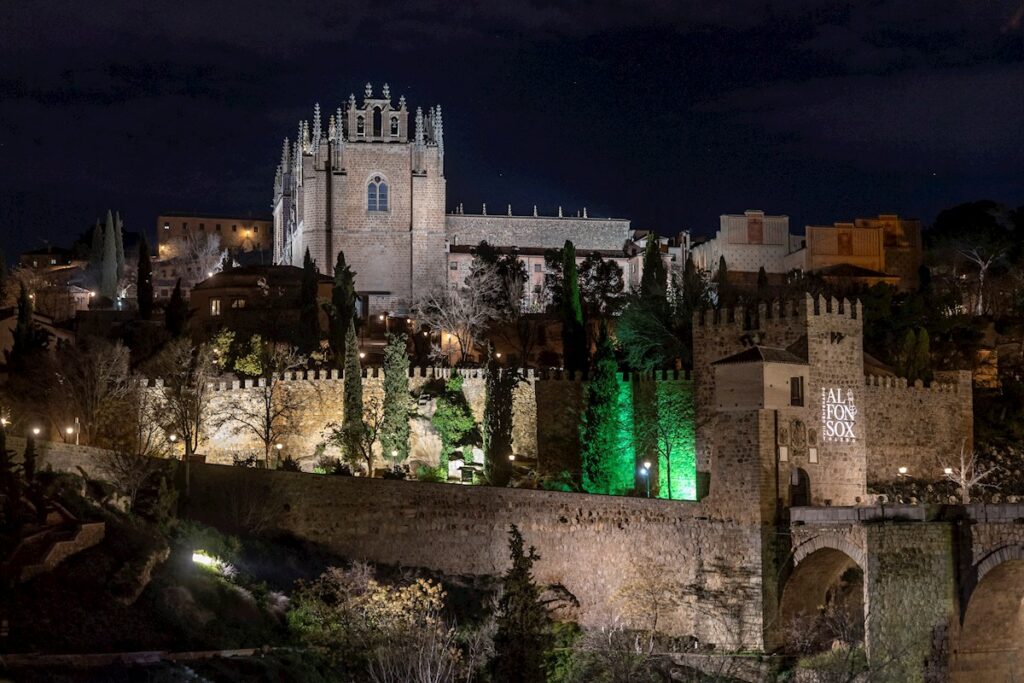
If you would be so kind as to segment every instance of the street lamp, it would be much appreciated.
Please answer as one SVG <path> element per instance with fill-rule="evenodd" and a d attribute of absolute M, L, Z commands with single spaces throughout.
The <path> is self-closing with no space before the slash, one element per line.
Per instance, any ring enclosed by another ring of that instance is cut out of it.
<path fill-rule="evenodd" d="M 74 432 L 74 427 L 70 426 L 68 426 L 65 430 L 67 437 L 64 442 L 68 442 L 68 441 L 70 437 Z"/>
<path fill-rule="evenodd" d="M 359 357 L 360 359 L 364 359 L 366 354 L 364 353 L 366 352 L 359 352 Z"/>
<path fill-rule="evenodd" d="M 646 491 L 646 497 L 650 498 L 650 473 L 651 465 L 650 461 L 645 461 L 640 471 L 641 476 L 643 476 L 645 481 Z"/>
<path fill-rule="evenodd" d="M 511 461 L 515 462 L 515 455 L 513 454 L 509 454 L 508 458 L 510 462 Z"/>
<path fill-rule="evenodd" d="M 393 469 L 397 470 L 398 466 L 397 460 L 398 458 L 398 449 L 391 449 L 391 456 L 393 460 Z"/>
<path fill-rule="evenodd" d="M 34 436 L 38 436 L 41 432 L 41 430 L 39 427 L 35 427 L 31 429 Z"/>
<path fill-rule="evenodd" d="M 950 467 L 945 467 L 944 470 L 944 474 L 948 476 L 953 474 L 953 469 Z"/>

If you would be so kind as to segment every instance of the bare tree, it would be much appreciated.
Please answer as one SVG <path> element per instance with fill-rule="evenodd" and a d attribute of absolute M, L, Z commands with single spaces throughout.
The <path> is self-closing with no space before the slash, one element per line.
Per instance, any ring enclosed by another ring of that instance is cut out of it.
<path fill-rule="evenodd" d="M 125 451 L 116 451 L 99 456 L 98 469 L 104 476 L 120 493 L 128 498 L 129 502 L 128 510 L 134 509 L 139 491 L 163 468 L 163 463 L 160 459 Z"/>
<path fill-rule="evenodd" d="M 129 380 L 130 350 L 119 342 L 113 344 L 97 339 L 90 339 L 75 346 L 62 349 L 57 367 L 57 382 L 62 391 L 61 400 L 67 402 L 72 416 L 80 419 L 83 439 L 90 444 L 95 443 L 101 431 L 104 418 L 111 419 L 114 408 L 121 406 L 123 399 L 132 392 L 132 384 Z"/>
<path fill-rule="evenodd" d="M 208 417 L 208 411 L 213 389 L 212 382 L 215 375 L 214 356 L 212 349 L 209 345 L 202 344 L 197 347 L 184 338 L 171 341 L 155 361 L 153 368 L 156 376 L 162 380 L 162 385 L 159 389 L 159 409 L 164 428 L 181 438 L 184 446 L 185 482 L 185 496 L 188 492 L 190 456 L 195 453 Z"/>
<path fill-rule="evenodd" d="M 981 483 L 987 478 L 996 473 L 1000 469 L 996 466 L 985 468 L 978 466 L 976 452 L 966 450 L 966 441 L 961 443 L 958 465 L 954 466 L 944 465 L 944 478 L 956 484 L 959 489 L 962 504 L 967 505 L 971 503 L 971 492 L 976 488 L 997 488 L 993 485 Z"/>
<path fill-rule="evenodd" d="M 349 463 L 354 470 L 360 466 L 365 466 L 368 478 L 374 476 L 375 447 L 384 423 L 383 401 L 378 395 L 372 395 L 364 399 L 362 420 L 355 424 L 328 424 L 326 441 L 342 449 L 346 456 L 354 459 Z"/>
<path fill-rule="evenodd" d="M 653 635 L 658 633 L 662 617 L 677 610 L 685 603 L 687 595 L 687 586 L 677 578 L 677 571 L 673 568 L 648 558 L 637 561 L 630 572 L 631 580 L 623 585 L 615 594 L 615 599 L 621 609 L 623 617 L 628 620 L 630 625 Z"/>
<path fill-rule="evenodd" d="M 200 281 L 220 271 L 227 251 L 221 248 L 219 235 L 202 232 L 188 232 L 184 237 L 173 240 L 166 246 L 166 251 L 160 254 L 161 257 L 170 258 L 178 262 L 189 278 L 195 281 Z"/>
<path fill-rule="evenodd" d="M 984 298 L 985 279 L 990 269 L 1003 258 L 1007 251 L 1005 247 L 993 245 L 963 245 L 956 250 L 959 255 L 977 267 L 978 291 L 975 307 L 975 314 L 981 316 L 985 313 Z"/>
<path fill-rule="evenodd" d="M 450 344 L 445 352 L 445 335 L 450 335 L 449 340 L 454 340 L 458 353 L 457 362 L 465 362 L 480 344 L 489 323 L 498 318 L 500 314 L 493 302 L 502 288 L 501 277 L 492 269 L 481 269 L 474 278 L 472 285 L 462 284 L 449 286 L 439 283 L 429 288 L 418 300 L 416 305 L 418 321 L 434 331 L 442 334 L 440 354 L 451 362 L 453 353 Z"/>
<path fill-rule="evenodd" d="M 295 386 L 280 380 L 281 373 L 306 366 L 307 358 L 297 352 L 289 345 L 264 340 L 255 334 L 250 342 L 250 352 L 238 360 L 235 365 L 235 370 L 257 377 L 257 385 L 252 391 L 253 401 L 243 400 L 232 404 L 230 411 L 214 419 L 215 426 L 228 425 L 234 434 L 251 434 L 263 444 L 263 460 L 266 467 L 271 468 L 274 448 L 286 437 L 295 434 L 299 427 L 298 420 L 310 401 L 306 392 L 296 390 Z"/>

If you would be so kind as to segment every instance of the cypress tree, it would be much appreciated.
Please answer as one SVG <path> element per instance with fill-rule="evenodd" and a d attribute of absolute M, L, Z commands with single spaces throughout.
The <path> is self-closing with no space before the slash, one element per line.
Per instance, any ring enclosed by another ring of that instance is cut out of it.
<path fill-rule="evenodd" d="M 89 257 L 89 267 L 94 273 L 98 273 L 102 271 L 103 248 L 103 228 L 98 218 L 93 229 L 91 245 Z"/>
<path fill-rule="evenodd" d="M 917 340 L 913 329 L 908 328 L 905 333 L 899 348 L 896 366 L 897 374 L 911 382 L 917 378 L 917 370 L 915 365 L 916 357 Z"/>
<path fill-rule="evenodd" d="M 332 289 L 332 297 L 329 312 L 329 328 L 328 332 L 331 349 L 337 366 L 343 366 L 346 346 L 345 341 L 349 323 L 354 320 L 356 295 L 354 279 L 355 274 L 347 264 L 343 252 L 339 252 L 334 271 L 334 283 Z"/>
<path fill-rule="evenodd" d="M 33 312 L 33 303 L 26 288 L 23 283 L 20 288 L 17 304 L 17 316 L 15 326 L 12 335 L 13 340 L 11 348 L 7 353 L 7 363 L 11 370 L 16 372 L 24 369 L 28 355 L 32 352 L 37 345 L 37 337 L 32 316 Z"/>
<path fill-rule="evenodd" d="M 718 270 L 715 276 L 715 281 L 717 285 L 717 297 L 719 305 L 731 306 L 734 303 L 732 294 L 732 289 L 729 282 L 729 278 L 728 269 L 724 255 L 719 258 Z"/>
<path fill-rule="evenodd" d="M 516 525 L 511 525 L 509 545 L 512 564 L 502 579 L 503 590 L 498 605 L 497 628 L 494 640 L 495 655 L 491 664 L 492 680 L 508 683 L 543 683 L 546 679 L 544 667 L 547 640 L 550 627 L 550 617 L 540 598 L 541 592 L 532 575 L 533 563 L 541 558 L 532 546 L 525 552 L 523 537 Z"/>
<path fill-rule="evenodd" d="M 317 295 L 318 273 L 315 264 L 307 248 L 304 258 L 299 297 L 300 318 L 297 333 L 297 346 L 300 352 L 307 355 L 318 349 L 320 341 L 319 312 L 317 301 Z"/>
<path fill-rule="evenodd" d="M 361 370 L 358 345 L 354 323 L 350 321 L 347 334 L 343 384 L 343 451 L 345 459 L 355 467 L 362 460 L 358 446 L 363 433 L 363 398 Z M 373 476 L 371 471 L 368 475 Z"/>
<path fill-rule="evenodd" d="M 152 281 L 152 268 L 149 244 L 144 234 L 140 240 L 139 247 L 137 273 L 137 299 L 139 314 L 143 320 L 150 320 L 152 313 L 154 295 Z"/>
<path fill-rule="evenodd" d="M 409 357 L 407 351 L 407 337 L 403 334 L 389 336 L 384 352 L 384 392 L 383 421 L 380 440 L 383 454 L 386 459 L 395 463 L 404 462 L 409 456 L 410 437 L 409 416 L 411 406 L 409 388 Z"/>
<path fill-rule="evenodd" d="M 931 381 L 932 377 L 930 349 L 930 341 L 928 331 L 922 328 L 918 330 L 916 338 L 915 353 L 915 367 L 917 374 L 916 379 L 920 379 L 925 382 Z"/>
<path fill-rule="evenodd" d="M 172 336 L 177 337 L 181 336 L 184 332 L 187 315 L 187 305 L 184 299 L 181 289 L 181 281 L 180 277 L 177 281 L 165 311 L 165 324 L 168 331 Z"/>
<path fill-rule="evenodd" d="M 618 449 L 617 399 L 618 391 L 617 364 L 612 343 L 608 336 L 606 326 L 602 326 L 596 349 L 592 371 L 584 392 L 584 410 L 579 428 L 581 451 L 582 489 L 590 493 L 612 493 L 612 473 L 608 471 L 608 460 Z"/>
<path fill-rule="evenodd" d="M 482 428 L 483 432 L 484 472 L 487 482 L 494 486 L 507 486 L 512 477 L 513 469 L 510 457 L 512 453 L 512 425 L 513 417 L 512 394 L 516 381 L 515 373 L 510 369 L 504 370 L 499 366 L 493 346 L 489 344 L 485 378 L 485 398 Z"/>
<path fill-rule="evenodd" d="M 118 211 L 115 215 L 115 250 L 117 269 L 116 271 L 118 280 L 124 277 L 125 270 L 125 260 L 123 242 L 123 235 L 124 225 Z"/>
<path fill-rule="evenodd" d="M 653 300 L 664 300 L 667 296 L 667 271 L 660 252 L 660 241 L 657 236 L 652 233 L 648 235 L 643 258 L 643 267 L 640 290 L 643 297 Z"/>
<path fill-rule="evenodd" d="M 574 244 L 567 240 L 562 251 L 563 261 L 562 324 L 563 364 L 566 372 L 586 371 L 588 359 L 586 333 L 584 326 L 578 274 Z"/>
<path fill-rule="evenodd" d="M 117 294 L 118 275 L 117 250 L 114 223 L 112 213 L 108 211 L 103 241 L 103 248 L 102 267 L 100 275 L 100 292 L 102 297 L 113 301 Z"/>

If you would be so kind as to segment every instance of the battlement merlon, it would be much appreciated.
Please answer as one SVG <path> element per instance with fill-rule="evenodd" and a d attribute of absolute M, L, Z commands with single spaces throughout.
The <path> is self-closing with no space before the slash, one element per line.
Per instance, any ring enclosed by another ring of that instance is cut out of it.
<path fill-rule="evenodd" d="M 807 321 L 812 318 L 833 318 L 847 320 L 863 320 L 863 306 L 859 300 L 838 299 L 807 294 L 801 299 L 779 299 L 768 302 L 762 302 L 755 306 L 739 306 L 700 310 L 693 315 L 694 327 L 740 326 L 744 330 L 748 330 L 757 325 L 763 325 L 768 321 L 785 321 L 790 324 L 797 320 Z"/>

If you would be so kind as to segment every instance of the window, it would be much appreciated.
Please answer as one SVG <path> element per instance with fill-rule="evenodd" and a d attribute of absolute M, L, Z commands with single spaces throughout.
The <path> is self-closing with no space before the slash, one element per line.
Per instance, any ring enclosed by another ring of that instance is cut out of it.
<path fill-rule="evenodd" d="M 253 226 L 253 231 L 254 233 L 258 233 L 258 226 Z"/>
<path fill-rule="evenodd" d="M 392 116 L 390 120 L 390 133 L 392 137 L 397 137 L 399 134 L 399 122 L 398 117 Z"/>
<path fill-rule="evenodd" d="M 199 223 L 199 230 L 201 231 L 205 231 L 205 224 L 203 223 Z"/>
<path fill-rule="evenodd" d="M 388 211 L 388 187 L 386 181 L 380 176 L 374 176 L 370 181 L 367 188 L 367 210 L 384 212 Z"/>
<path fill-rule="evenodd" d="M 246 300 L 242 297 L 232 298 L 231 305 L 231 309 L 241 309 L 245 308 Z"/>
<path fill-rule="evenodd" d="M 365 136 L 365 122 L 364 117 L 361 115 L 357 117 L 356 122 L 357 136 Z"/>
<path fill-rule="evenodd" d="M 237 232 L 237 225 L 232 225 L 232 232 Z"/>
<path fill-rule="evenodd" d="M 791 391 L 790 406 L 804 406 L 804 378 L 800 376 L 790 378 L 790 387 Z"/>
<path fill-rule="evenodd" d="M 537 273 L 541 273 L 543 268 L 543 265 L 539 263 L 535 263 L 537 264 L 534 264 L 534 272 Z"/>
<path fill-rule="evenodd" d="M 50 262 L 51 265 L 55 265 L 57 264 L 57 260 L 55 259 L 51 259 Z"/>
<path fill-rule="evenodd" d="M 221 229 L 221 224 L 215 224 L 215 230 L 219 232 Z"/>
<path fill-rule="evenodd" d="M 165 221 L 163 228 L 165 230 L 170 230 L 170 223 L 166 222 Z"/>
<path fill-rule="evenodd" d="M 459 270 L 459 266 L 458 262 L 452 262 L 450 265 L 450 270 L 455 271 Z"/>
<path fill-rule="evenodd" d="M 188 224 L 187 222 L 183 222 L 182 225 L 182 229 L 183 231 L 187 231 L 188 229 Z"/>
<path fill-rule="evenodd" d="M 221 298 L 210 298 L 210 315 L 216 317 L 221 315 Z"/>
<path fill-rule="evenodd" d="M 380 107 L 375 107 L 373 111 L 373 137 L 379 137 L 382 135 L 382 115 Z"/>

